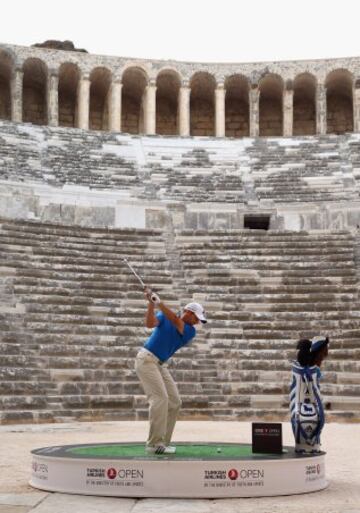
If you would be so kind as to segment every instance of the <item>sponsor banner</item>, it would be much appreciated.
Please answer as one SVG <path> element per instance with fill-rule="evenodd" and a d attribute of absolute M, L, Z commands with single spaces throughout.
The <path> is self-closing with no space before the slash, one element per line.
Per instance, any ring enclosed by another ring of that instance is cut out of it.
<path fill-rule="evenodd" d="M 206 498 L 229 497 L 252 497 L 293 494 L 310 492 L 326 488 L 324 455 L 315 456 L 310 458 L 299 458 L 279 460 L 199 461 L 173 461 L 166 459 L 160 461 L 110 460 L 68 459 L 34 455 L 32 467 L 32 475 L 30 483 L 34 487 L 47 490 L 81 494 L 126 497 L 179 497 Z"/>

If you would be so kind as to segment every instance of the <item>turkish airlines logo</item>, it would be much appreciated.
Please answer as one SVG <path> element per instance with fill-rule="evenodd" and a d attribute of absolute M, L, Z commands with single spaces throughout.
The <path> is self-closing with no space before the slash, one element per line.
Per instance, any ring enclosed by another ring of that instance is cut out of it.
<path fill-rule="evenodd" d="M 237 470 L 235 469 L 231 469 L 230 471 L 229 469 L 228 476 L 230 480 L 236 480 L 238 478 L 239 474 Z"/>
<path fill-rule="evenodd" d="M 107 471 L 107 477 L 110 479 L 115 479 L 117 475 L 117 473 L 116 469 L 112 468 L 109 468 Z"/>

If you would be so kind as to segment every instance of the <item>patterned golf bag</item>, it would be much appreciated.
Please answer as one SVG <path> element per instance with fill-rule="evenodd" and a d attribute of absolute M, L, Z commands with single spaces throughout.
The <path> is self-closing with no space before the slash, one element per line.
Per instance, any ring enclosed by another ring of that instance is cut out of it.
<path fill-rule="evenodd" d="M 290 394 L 291 423 L 295 439 L 295 448 L 296 452 L 312 453 L 320 451 L 320 435 L 325 422 L 323 405 L 320 392 L 319 381 L 321 377 L 321 373 L 318 366 L 304 367 L 300 366 L 298 362 L 295 362 L 292 368 L 292 380 Z"/>

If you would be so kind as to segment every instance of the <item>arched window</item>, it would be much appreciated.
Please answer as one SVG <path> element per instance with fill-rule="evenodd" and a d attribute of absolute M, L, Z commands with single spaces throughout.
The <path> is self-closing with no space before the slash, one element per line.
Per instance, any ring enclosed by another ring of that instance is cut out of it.
<path fill-rule="evenodd" d="M 11 119 L 11 95 L 10 90 L 11 72 L 13 65 L 11 57 L 5 51 L 0 51 L 0 119 Z"/>
<path fill-rule="evenodd" d="M 269 74 L 260 80 L 259 87 L 260 94 L 259 111 L 259 136 L 281 136 L 283 133 L 283 108 L 282 104 L 283 100 L 283 80 L 277 75 Z"/>
<path fill-rule="evenodd" d="M 226 92 L 225 101 L 225 135 L 228 137 L 244 137 L 249 136 L 249 83 L 245 76 L 239 75 L 234 75 L 227 78 L 225 82 L 225 88 Z"/>
<path fill-rule="evenodd" d="M 148 78 L 145 72 L 140 68 L 132 67 L 125 70 L 122 79 L 122 131 L 133 134 L 137 134 L 144 133 L 144 99 L 146 87 L 148 82 Z"/>
<path fill-rule="evenodd" d="M 59 109 L 59 126 L 70 127 L 77 127 L 77 93 L 80 73 L 77 65 L 70 63 L 65 63 L 60 66 L 59 73 L 59 89 L 58 93 Z"/>
<path fill-rule="evenodd" d="M 47 125 L 47 103 L 46 99 L 47 81 L 47 69 L 45 64 L 40 59 L 34 58 L 30 58 L 25 61 L 23 68 L 23 121 L 39 125 Z"/>
<path fill-rule="evenodd" d="M 191 89 L 190 104 L 190 134 L 196 136 L 215 136 L 215 119 L 214 98 L 216 83 L 215 78 L 210 74 L 206 72 L 198 72 L 193 75 L 190 84 Z"/>
<path fill-rule="evenodd" d="M 103 67 L 98 67 L 93 70 L 90 75 L 90 101 L 89 124 L 89 128 L 93 130 L 109 130 L 109 92 L 111 81 L 111 72 L 107 69 Z"/>
<path fill-rule="evenodd" d="M 353 131 L 353 95 L 352 91 L 353 87 L 353 78 L 350 72 L 346 70 L 340 69 L 339 70 L 335 70 L 328 75 L 325 83 L 327 99 L 327 133 L 332 134 L 340 134 Z"/>
<path fill-rule="evenodd" d="M 179 133 L 178 124 L 178 100 L 180 85 L 180 79 L 177 73 L 171 70 L 163 70 L 158 74 L 156 85 L 157 85 L 156 98 L 156 133 L 162 135 L 175 135 Z"/>
<path fill-rule="evenodd" d="M 316 134 L 316 80 L 314 76 L 308 73 L 302 73 L 295 78 L 294 85 L 293 112 L 293 135 L 312 135 Z"/>

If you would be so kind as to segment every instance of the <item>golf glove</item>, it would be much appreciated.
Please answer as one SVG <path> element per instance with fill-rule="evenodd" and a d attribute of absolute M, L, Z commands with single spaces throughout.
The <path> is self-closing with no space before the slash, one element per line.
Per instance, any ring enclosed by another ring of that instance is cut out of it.
<path fill-rule="evenodd" d="M 146 287 L 145 290 L 146 295 L 149 301 L 150 301 L 156 306 L 158 306 L 159 305 L 161 301 L 159 296 L 148 287 Z"/>

